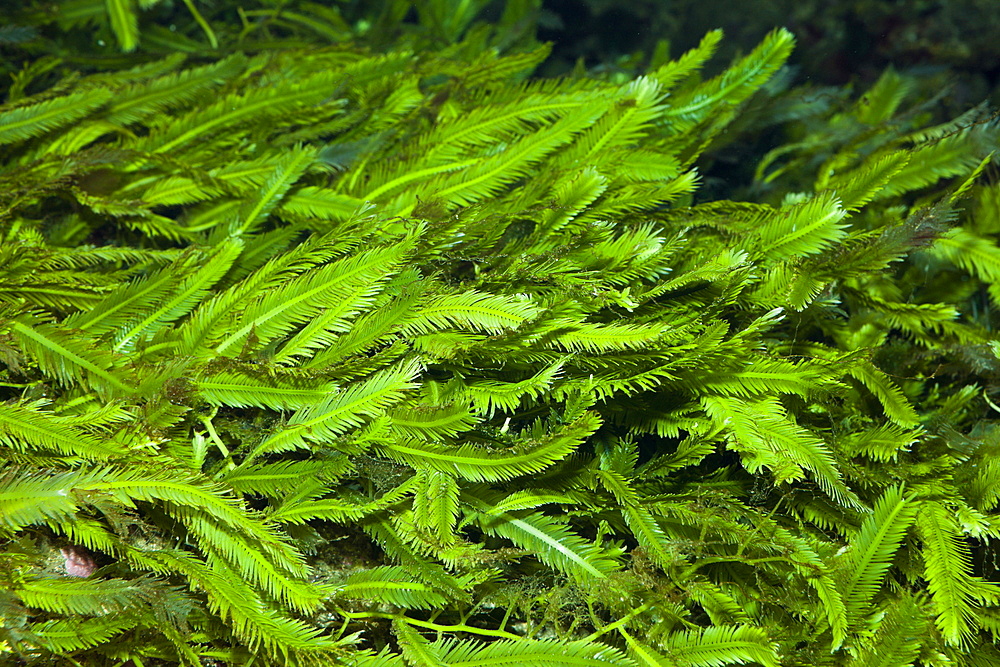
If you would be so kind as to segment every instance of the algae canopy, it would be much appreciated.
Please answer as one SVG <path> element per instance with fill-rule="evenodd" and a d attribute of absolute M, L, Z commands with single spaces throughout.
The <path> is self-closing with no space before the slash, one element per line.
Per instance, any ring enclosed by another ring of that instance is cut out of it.
<path fill-rule="evenodd" d="M 959 51 L 902 49 L 980 13 L 906 3 L 798 4 L 766 28 L 780 1 L 747 16 L 705 13 L 716 3 L 501 0 L 259 1 L 53 0 L 24 2 L 0 19 L 0 596 L 0 663 L 53 666 L 197 665 L 821 667 L 1000 664 L 997 542 L 1000 537 L 1000 339 L 992 331 L 1000 295 L 1000 201 L 991 74 Z M 863 66 L 834 56 L 893 16 L 915 19 L 906 39 L 885 31 Z"/>

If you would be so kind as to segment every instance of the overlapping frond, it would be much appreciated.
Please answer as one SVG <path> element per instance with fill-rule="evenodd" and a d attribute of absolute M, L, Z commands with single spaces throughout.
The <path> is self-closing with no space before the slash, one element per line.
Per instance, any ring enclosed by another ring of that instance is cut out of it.
<path fill-rule="evenodd" d="M 21 348 L 29 355 L 42 371 L 66 385 L 80 383 L 105 396 L 125 395 L 134 391 L 123 371 L 116 367 L 120 362 L 111 351 L 99 348 L 94 342 L 58 325 L 42 322 L 15 320 L 8 323 Z"/>
<path fill-rule="evenodd" d="M 819 194 L 819 195 L 786 205 L 759 221 L 758 233 L 760 250 L 771 260 L 783 260 L 795 256 L 816 254 L 833 246 L 846 236 L 844 220 L 848 214 L 834 194 Z"/>
<path fill-rule="evenodd" d="M 525 437 L 514 443 L 513 451 L 481 448 L 468 444 L 455 448 L 445 447 L 418 441 L 387 443 L 376 446 L 388 456 L 409 463 L 415 467 L 430 467 L 436 470 L 456 474 L 470 481 L 495 481 L 508 480 L 518 476 L 539 472 L 555 462 L 565 458 L 600 427 L 600 420 L 595 413 L 588 412 L 572 422 L 552 431 L 537 439 Z"/>
<path fill-rule="evenodd" d="M 103 106 L 113 97 L 112 91 L 102 88 L 92 88 L 75 94 L 55 97 L 32 105 L 24 105 L 4 110 L 0 109 L 0 143 L 5 144 L 25 140 L 57 129 L 70 124 L 90 114 L 93 110 Z"/>
<path fill-rule="evenodd" d="M 1000 599 L 1000 590 L 995 583 L 987 584 L 972 574 L 972 554 L 951 510 L 942 502 L 929 500 L 921 503 L 916 519 L 917 528 L 925 545 L 924 556 L 924 571 L 936 615 L 935 623 L 948 644 L 959 646 L 968 644 L 976 627 L 974 608 L 977 601 Z"/>
<path fill-rule="evenodd" d="M 763 467 L 771 468 L 779 481 L 800 479 L 804 470 L 809 470 L 816 482 L 828 495 L 848 507 L 863 507 L 856 494 L 846 486 L 836 462 L 825 442 L 788 419 L 776 400 L 745 402 L 736 398 L 704 397 L 702 403 L 708 413 L 714 420 L 732 433 L 734 440 L 732 447 L 743 455 L 745 464 L 751 472 Z"/>
<path fill-rule="evenodd" d="M 598 545 L 585 539 L 556 519 L 539 512 L 517 512 L 491 516 L 480 520 L 479 524 L 487 533 L 508 539 L 516 545 L 549 566 L 580 582 L 605 579 L 619 569 L 619 563 Z"/>
<path fill-rule="evenodd" d="M 717 667 L 730 664 L 747 664 L 758 663 L 767 667 L 780 665 L 777 648 L 771 641 L 763 629 L 751 626 L 732 625 L 728 626 L 722 625 L 707 628 L 671 633 L 664 642 L 664 648 L 670 659 L 692 666 Z"/>
<path fill-rule="evenodd" d="M 349 429 L 359 427 L 370 419 L 383 415 L 387 408 L 403 399 L 406 392 L 420 386 L 414 381 L 423 367 L 418 359 L 412 359 L 380 372 L 367 379 L 329 394 L 322 402 L 307 406 L 297 411 L 285 425 L 258 445 L 248 457 L 247 462 L 266 452 L 277 452 L 304 447 L 308 441 L 319 442 L 331 440 Z"/>
<path fill-rule="evenodd" d="M 78 427 L 77 420 L 42 410 L 38 405 L 0 403 L 0 444 L 22 452 L 30 452 L 40 454 L 46 450 L 70 457 L 79 457 L 83 459 L 106 459 L 121 454 L 122 450 L 119 445 Z"/>
<path fill-rule="evenodd" d="M 604 665 L 637 666 L 989 664 L 1000 629 L 1000 596 L 978 548 L 997 537 L 1000 482 L 993 380 L 1000 372 L 991 308 L 1000 302 L 999 198 L 988 178 L 998 126 L 980 110 L 930 128 L 915 78 L 888 70 L 856 104 L 834 89 L 790 89 L 792 75 L 779 74 L 794 40 L 782 29 L 711 79 L 697 73 L 721 43 L 718 30 L 672 63 L 662 42 L 640 75 L 640 56 L 556 79 L 527 78 L 551 51 L 531 38 L 539 3 L 438 0 L 386 3 L 377 16 L 361 3 L 290 2 L 232 13 L 241 22 L 213 29 L 231 0 L 164 29 L 144 14 L 155 2 L 73 3 L 62 27 L 96 24 L 126 49 L 143 48 L 135 62 L 87 53 L 88 70 L 49 85 L 78 61 L 69 42 L 13 75 L 0 123 L 0 455 L 0 661 L 267 665 Z M 734 156 L 786 139 L 761 159 L 747 202 L 709 200 L 738 186 L 723 173 L 736 131 L 752 133 Z M 934 183 L 956 177 L 952 193 L 941 196 Z"/>
<path fill-rule="evenodd" d="M 389 604 L 406 609 L 425 609 L 437 607 L 447 602 L 445 596 L 425 583 L 413 580 L 401 566 L 384 566 L 357 572 L 348 577 L 343 584 L 338 587 L 335 595 L 339 598 L 346 600 L 356 599 L 373 601 L 382 604 Z"/>
<path fill-rule="evenodd" d="M 887 490 L 875 505 L 874 512 L 864 520 L 860 530 L 850 542 L 841 562 L 840 573 L 843 583 L 842 594 L 850 623 L 856 624 L 870 612 L 870 605 L 875 595 L 881 588 L 882 582 L 906 533 L 916 516 L 917 506 L 911 499 L 907 498 L 902 487 L 897 486 Z"/>

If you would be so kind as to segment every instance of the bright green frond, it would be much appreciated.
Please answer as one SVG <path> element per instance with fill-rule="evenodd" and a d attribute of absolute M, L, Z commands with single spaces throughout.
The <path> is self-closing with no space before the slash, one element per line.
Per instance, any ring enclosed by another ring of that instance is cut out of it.
<path fill-rule="evenodd" d="M 98 579 L 73 577 L 46 577 L 26 580 L 16 592 L 25 605 L 60 614 L 78 614 L 86 616 L 95 616 L 128 612 L 144 606 L 156 595 L 158 582 L 147 580 Z"/>
<path fill-rule="evenodd" d="M 45 524 L 51 522 L 72 522 L 80 502 L 70 492 L 83 476 L 78 472 L 66 472 L 51 474 L 26 472 L 10 466 L 0 476 L 0 527 L 8 534 L 25 526 Z"/>
<path fill-rule="evenodd" d="M 846 236 L 846 226 L 842 222 L 848 213 L 832 193 L 820 193 L 815 196 L 784 205 L 775 213 L 760 220 L 758 234 L 761 251 L 771 260 L 782 260 L 797 256 L 817 254 L 833 246 Z"/>
<path fill-rule="evenodd" d="M 882 404 L 886 417 L 899 426 L 906 428 L 911 428 L 918 425 L 919 419 L 914 409 L 903 393 L 884 372 L 877 368 L 871 362 L 862 360 L 848 367 L 848 372 L 868 388 Z"/>
<path fill-rule="evenodd" d="M 954 228 L 939 237 L 929 251 L 932 255 L 948 261 L 959 267 L 991 286 L 1000 284 L 1000 249 L 993 240 L 976 235 L 962 228 Z M 994 303 L 1000 303 L 1000 293 L 991 288 L 990 294 Z"/>
<path fill-rule="evenodd" d="M 405 439 L 412 439 L 430 441 L 454 437 L 470 429 L 478 423 L 477 417 L 471 412 L 469 404 L 455 403 L 449 406 L 429 406 L 417 405 L 393 409 L 389 414 L 391 428 Z"/>
<path fill-rule="evenodd" d="M 995 124 L 986 124 L 962 129 L 919 145 L 910 151 L 910 158 L 905 167 L 895 174 L 882 192 L 883 196 L 897 195 L 923 188 L 945 178 L 967 175 L 974 171 L 996 140 L 997 129 Z"/>
<path fill-rule="evenodd" d="M 656 564 L 666 571 L 679 559 L 679 554 L 674 553 L 667 544 L 667 536 L 657 523 L 655 518 L 643 504 L 624 476 L 612 470 L 602 470 L 597 472 L 602 484 L 614 495 L 621 507 L 621 511 L 629 528 L 639 544 Z"/>
<path fill-rule="evenodd" d="M 871 612 L 870 604 L 881 587 L 884 578 L 908 529 L 916 516 L 917 506 L 912 500 L 905 497 L 903 487 L 897 486 L 886 490 L 876 504 L 873 513 L 865 519 L 859 532 L 852 538 L 838 568 L 843 584 L 842 593 L 850 621 L 854 625 Z"/>
<path fill-rule="evenodd" d="M 922 647 L 921 634 L 928 623 L 926 613 L 913 595 L 905 595 L 891 603 L 884 612 L 873 639 L 864 643 L 861 651 L 847 663 L 847 667 L 910 667 L 914 665 Z"/>
<path fill-rule="evenodd" d="M 275 497 L 284 496 L 302 480 L 311 479 L 328 474 L 333 466 L 319 461 L 286 461 L 274 463 L 238 467 L 218 479 L 228 485 L 236 492 L 247 494 L 251 493 Z"/>
<path fill-rule="evenodd" d="M 453 667 L 515 667 L 523 665 L 536 665 L 540 667 L 635 667 L 635 663 L 630 660 L 618 649 L 595 642 L 546 639 L 523 639 L 519 640 L 503 640 L 487 643 L 468 641 L 438 640 L 431 645 L 444 663 Z"/>
<path fill-rule="evenodd" d="M 861 209 L 868 203 L 879 196 L 896 175 L 906 166 L 911 158 L 909 152 L 900 150 L 892 152 L 865 163 L 856 169 L 825 182 L 821 181 L 823 188 L 835 193 L 844 209 L 852 213 Z"/>
<path fill-rule="evenodd" d="M 384 414 L 389 406 L 402 400 L 407 392 L 419 386 L 415 380 L 422 370 L 420 360 L 413 359 L 379 372 L 367 379 L 348 386 L 337 392 L 330 393 L 324 401 L 298 410 L 285 426 L 266 439 L 246 459 L 244 465 L 262 453 L 284 451 L 304 447 L 307 441 L 320 442 L 331 439 L 350 429 L 359 427 L 370 419 Z"/>
<path fill-rule="evenodd" d="M 332 383 L 312 387 L 307 383 L 294 384 L 288 381 L 284 381 L 241 373 L 224 371 L 194 379 L 193 384 L 204 399 L 212 405 L 236 407 L 265 407 L 278 410 L 301 409 L 318 403 L 338 391 L 338 387 Z"/>
<path fill-rule="evenodd" d="M 322 592 L 305 581 L 307 570 L 300 561 L 301 557 L 272 537 L 272 544 L 261 544 L 243 534 L 226 530 L 224 525 L 189 509 L 177 509 L 172 514 L 184 522 L 200 548 L 208 557 L 208 564 L 214 567 L 220 560 L 237 572 L 247 582 L 297 611 L 307 612 L 315 609 L 322 597 Z"/>
<path fill-rule="evenodd" d="M 0 144 L 8 144 L 32 138 L 70 124 L 84 117 L 107 103 L 113 96 L 112 91 L 102 88 L 92 88 L 75 94 L 55 97 L 39 103 L 5 110 L 0 109 Z"/>
<path fill-rule="evenodd" d="M 719 667 L 732 664 L 749 664 L 758 663 L 766 667 L 777 667 L 781 664 L 776 645 L 771 642 L 766 632 L 761 628 L 743 625 L 733 626 L 713 626 L 668 634 L 663 644 L 665 650 L 670 658 L 690 667 Z"/>
<path fill-rule="evenodd" d="M 326 307 L 335 308 L 346 299 L 355 308 L 372 298 L 380 285 L 396 271 L 401 260 L 411 246 L 407 241 L 390 246 L 360 253 L 351 257 L 336 261 L 292 280 L 257 297 L 238 317 L 237 321 L 223 329 L 228 333 L 215 348 L 216 353 L 234 356 L 249 340 L 260 346 L 278 338 L 322 315 Z M 343 316 L 351 314 L 349 309 Z"/>
<path fill-rule="evenodd" d="M 949 645 L 962 647 L 968 644 L 976 627 L 974 601 L 981 596 L 978 591 L 982 581 L 972 573 L 972 554 L 966 539 L 955 520 L 953 511 L 940 501 L 925 500 L 920 505 L 916 524 L 924 546 L 924 575 L 927 581 L 936 614 L 935 623 Z M 993 589 L 996 596 L 996 584 L 988 584 Z"/>
<path fill-rule="evenodd" d="M 578 419 L 537 439 L 525 438 L 514 451 L 490 449 L 468 444 L 457 447 L 446 447 L 418 441 L 384 443 L 376 446 L 388 456 L 397 458 L 418 468 L 428 466 L 434 469 L 454 474 L 471 481 L 498 481 L 511 479 L 518 476 L 539 472 L 555 462 L 564 459 L 600 426 L 600 419 L 595 413 L 587 412 Z"/>
<path fill-rule="evenodd" d="M 150 338 L 164 326 L 188 315 L 194 307 L 204 299 L 210 289 L 229 269 L 242 251 L 243 243 L 236 239 L 230 239 L 221 244 L 211 252 L 200 258 L 201 267 L 194 270 L 180 281 L 162 301 L 155 304 L 154 308 L 141 311 L 135 321 L 120 329 L 116 334 L 114 350 L 119 352 L 132 350 L 138 341 Z"/>
<path fill-rule="evenodd" d="M 337 598 L 360 601 L 372 601 L 381 604 L 389 604 L 406 609 L 426 609 L 441 606 L 446 602 L 446 597 L 425 583 L 414 581 L 412 576 L 408 575 L 404 568 L 397 566 L 383 566 L 357 572 L 350 575 L 345 582 L 337 587 L 335 594 Z"/>
<path fill-rule="evenodd" d="M 672 131 L 685 132 L 704 120 L 711 114 L 718 114 L 720 107 L 737 105 L 754 93 L 781 67 L 790 55 L 794 42 L 794 37 L 788 30 L 780 29 L 768 34 L 759 46 L 744 58 L 729 68 L 722 74 L 678 96 L 664 115 L 665 120 L 670 121 Z M 715 36 L 711 33 L 691 56 L 697 58 L 714 47 Z"/>
<path fill-rule="evenodd" d="M 762 395 L 790 393 L 805 396 L 822 388 L 825 380 L 829 379 L 830 372 L 819 365 L 802 362 L 797 363 L 781 360 L 751 358 L 750 362 L 744 367 L 727 371 L 698 371 L 697 380 L 689 380 L 684 383 L 693 391 L 714 393 L 737 396 L 745 398 Z"/>
<path fill-rule="evenodd" d="M 762 465 L 772 468 L 779 481 L 801 478 L 803 469 L 810 471 L 816 482 L 828 495 L 847 507 L 859 508 L 864 506 L 854 492 L 846 486 L 832 454 L 823 441 L 805 429 L 789 420 L 780 404 L 774 398 L 748 402 L 729 397 L 702 397 L 702 404 L 713 419 L 732 433 L 733 447 L 743 455 L 745 463 L 751 472 Z"/>
<path fill-rule="evenodd" d="M 618 562 L 606 553 L 597 545 L 579 536 L 557 519 L 538 512 L 522 513 L 518 512 L 484 518 L 479 522 L 483 530 L 490 534 L 509 539 L 516 545 L 546 564 L 580 582 L 605 579 L 620 568 Z"/>
<path fill-rule="evenodd" d="M 873 460 L 882 462 L 895 461 L 901 453 L 909 451 L 910 447 L 919 441 L 923 433 L 921 429 L 908 429 L 895 424 L 885 424 L 847 435 L 838 443 L 842 451 L 849 456 L 865 456 Z"/>
<path fill-rule="evenodd" d="M 78 382 L 85 383 L 102 395 L 121 395 L 133 392 L 122 372 L 115 368 L 118 359 L 108 351 L 102 350 L 91 341 L 59 326 L 45 323 L 30 324 L 16 319 L 9 324 L 23 350 L 29 354 L 42 371 L 67 385 Z"/>
<path fill-rule="evenodd" d="M 410 335 L 430 333 L 438 329 L 450 327 L 460 327 L 475 331 L 484 331 L 494 333 L 500 333 L 516 327 L 539 314 L 542 309 L 531 301 L 519 296 L 493 295 L 472 291 L 434 297 L 418 309 L 416 315 L 405 324 L 400 332 Z"/>
<path fill-rule="evenodd" d="M 491 416 L 497 412 L 514 412 L 525 397 L 535 398 L 547 392 L 562 374 L 564 362 L 558 362 L 541 370 L 529 378 L 515 382 L 503 382 L 488 380 L 472 382 L 462 387 L 463 393 L 472 401 L 474 406 L 480 413 Z"/>
<path fill-rule="evenodd" d="M 33 624 L 28 628 L 28 632 L 38 644 L 55 653 L 62 653 L 80 650 L 103 644 L 129 630 L 137 624 L 134 619 L 113 616 L 82 619 L 76 618 L 45 621 Z"/>
<path fill-rule="evenodd" d="M 135 83 L 124 90 L 119 90 L 109 105 L 106 118 L 111 123 L 126 125 L 138 122 L 153 114 L 193 102 L 209 91 L 237 75 L 248 63 L 245 55 L 237 53 L 210 64 L 168 73 L 150 80 Z"/>
<path fill-rule="evenodd" d="M 317 152 L 314 148 L 308 148 L 300 145 L 282 153 L 280 157 L 274 161 L 272 172 L 265 181 L 261 189 L 238 210 L 237 217 L 230 226 L 230 233 L 237 237 L 254 229 L 263 223 L 288 192 L 315 160 Z"/>
<path fill-rule="evenodd" d="M 76 427 L 72 420 L 41 409 L 36 406 L 0 403 L 0 444 L 24 452 L 51 450 L 66 456 L 72 456 L 87 459 L 105 459 L 121 453 L 118 447 L 109 442 Z"/>
<path fill-rule="evenodd" d="M 131 52 L 138 46 L 139 38 L 138 15 L 132 0 L 105 0 L 109 23 L 122 51 Z"/>
<path fill-rule="evenodd" d="M 417 528 L 445 544 L 455 541 L 455 526 L 459 517 L 459 482 L 453 474 L 432 470 L 419 470 L 416 476 L 413 503 L 413 521 Z"/>
<path fill-rule="evenodd" d="M 308 218 L 329 221 L 338 221 L 347 220 L 366 205 L 364 201 L 345 194 L 340 194 L 324 188 L 309 186 L 300 188 L 286 195 L 282 201 L 278 210 L 281 216 L 293 219 Z"/>

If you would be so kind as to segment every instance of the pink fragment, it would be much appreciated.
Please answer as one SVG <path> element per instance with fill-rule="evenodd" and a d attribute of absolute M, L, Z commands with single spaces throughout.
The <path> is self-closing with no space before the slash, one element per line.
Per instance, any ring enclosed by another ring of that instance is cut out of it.
<path fill-rule="evenodd" d="M 60 551 L 64 559 L 65 572 L 68 576 L 81 577 L 87 577 L 93 574 L 97 567 L 93 559 L 89 553 L 85 548 L 78 546 L 63 547 Z"/>

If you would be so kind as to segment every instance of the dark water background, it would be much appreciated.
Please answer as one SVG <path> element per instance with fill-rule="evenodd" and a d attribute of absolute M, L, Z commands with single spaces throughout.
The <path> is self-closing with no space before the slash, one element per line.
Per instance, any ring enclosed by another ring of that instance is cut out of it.
<path fill-rule="evenodd" d="M 791 62 L 797 69 L 797 81 L 823 85 L 869 85 L 889 66 L 923 76 L 947 76 L 952 89 L 946 103 L 952 113 L 958 113 L 988 99 L 993 107 L 1000 103 L 1000 0 L 741 0 L 634 0 L 628 3 L 605 0 L 544 0 L 538 38 L 556 43 L 553 56 L 545 67 L 554 74 L 581 57 L 588 66 L 612 65 L 639 51 L 650 55 L 660 39 L 668 39 L 673 56 L 693 47 L 707 30 L 722 28 L 726 36 L 717 59 L 718 66 L 751 49 L 770 30 L 780 25 L 794 32 L 799 43 Z"/>

